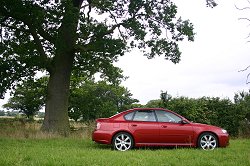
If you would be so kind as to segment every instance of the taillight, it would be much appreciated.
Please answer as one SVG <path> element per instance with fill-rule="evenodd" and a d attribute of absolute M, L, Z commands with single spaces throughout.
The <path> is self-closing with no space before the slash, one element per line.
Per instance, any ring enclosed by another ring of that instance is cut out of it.
<path fill-rule="evenodd" d="M 99 121 L 96 125 L 96 130 L 99 130 L 101 126 L 101 123 Z"/>

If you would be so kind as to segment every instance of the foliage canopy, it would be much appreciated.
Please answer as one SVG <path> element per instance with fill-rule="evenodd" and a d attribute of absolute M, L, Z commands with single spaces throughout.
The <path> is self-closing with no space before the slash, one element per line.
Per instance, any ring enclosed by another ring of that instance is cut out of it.
<path fill-rule="evenodd" d="M 38 70 L 47 71 L 52 72 L 55 61 L 60 47 L 71 47 L 74 54 L 74 63 L 73 67 L 79 71 L 90 75 L 98 71 L 109 74 L 112 72 L 112 62 L 129 49 L 136 47 L 140 48 L 149 59 L 157 55 L 163 55 L 168 59 L 175 63 L 179 62 L 180 58 L 180 53 L 177 42 L 184 39 L 185 35 L 191 41 L 194 39 L 193 26 L 189 21 L 181 18 L 176 18 L 177 6 L 172 2 L 168 0 L 159 1 L 155 0 L 147 1 L 126 1 L 122 0 L 88 1 L 64 0 L 56 2 L 50 1 L 2 0 L 0 9 L 1 29 L 1 36 L 0 53 L 1 59 L 0 63 L 1 67 L 1 95 L 16 82 L 28 77 L 34 76 Z M 67 37 L 67 43 L 61 39 L 64 28 L 67 28 L 72 35 Z M 76 28 L 72 26 L 74 20 Z"/>
<path fill-rule="evenodd" d="M 36 75 L 37 71 L 45 71 L 50 75 L 48 86 L 45 113 L 45 119 L 42 130 L 55 132 L 59 132 L 66 135 L 69 131 L 69 126 L 67 114 L 71 72 L 79 76 L 90 76 L 97 72 L 101 72 L 107 79 L 121 76 L 121 70 L 111 63 L 115 61 L 127 51 L 137 47 L 149 58 L 162 55 L 167 59 L 175 63 L 179 63 L 181 53 L 178 47 L 178 42 L 186 38 L 190 41 L 194 41 L 193 25 L 187 20 L 182 19 L 181 17 L 177 18 L 177 6 L 170 0 L 104 0 L 102 1 L 93 0 L 1 0 L 0 12 L 1 28 L 0 57 L 1 74 L 0 77 L 0 96 L 3 97 L 6 90 L 14 87 L 23 80 L 31 79 Z M 208 6 L 212 7 L 217 5 L 213 0 L 206 0 Z"/>

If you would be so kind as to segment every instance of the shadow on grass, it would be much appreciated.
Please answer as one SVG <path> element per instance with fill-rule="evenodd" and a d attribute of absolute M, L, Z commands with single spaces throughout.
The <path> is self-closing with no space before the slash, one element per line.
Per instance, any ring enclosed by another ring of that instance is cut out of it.
<path fill-rule="evenodd" d="M 91 147 L 91 148 L 95 149 L 106 150 L 113 150 L 113 147 L 111 145 L 107 145 L 103 144 L 93 143 Z"/>
<path fill-rule="evenodd" d="M 175 146 L 146 146 L 144 147 L 136 147 L 132 149 L 141 150 L 152 150 L 150 151 L 155 150 L 177 150 L 184 149 L 188 149 L 193 150 L 198 148 L 191 147 L 187 147 Z"/>
<path fill-rule="evenodd" d="M 144 151 L 151 150 L 149 151 L 164 150 L 176 150 L 185 149 L 196 150 L 199 148 L 192 147 L 188 147 L 172 146 L 171 147 L 165 146 L 144 146 L 140 147 L 135 147 L 128 151 L 138 151 L 136 150 Z M 103 144 L 93 143 L 91 147 L 94 149 L 107 150 L 114 150 L 113 146 L 111 145 L 107 145 Z"/>

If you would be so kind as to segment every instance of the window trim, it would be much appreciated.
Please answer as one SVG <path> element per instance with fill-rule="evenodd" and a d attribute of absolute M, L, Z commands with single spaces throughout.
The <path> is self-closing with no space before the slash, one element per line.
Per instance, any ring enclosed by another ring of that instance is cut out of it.
<path fill-rule="evenodd" d="M 131 121 L 136 122 L 158 122 L 157 116 L 156 115 L 155 110 L 145 110 L 141 109 L 143 110 L 138 110 L 134 111 L 134 113 Z M 134 120 L 134 118 L 137 112 L 152 112 L 154 116 L 155 120 L 156 121 L 144 121 Z"/>
<path fill-rule="evenodd" d="M 143 110 L 135 110 L 128 113 L 124 115 L 123 116 L 124 120 L 126 121 L 141 122 L 151 122 L 166 123 L 172 123 L 176 124 L 179 122 L 163 122 L 159 121 L 159 119 L 156 112 L 159 111 L 161 111 L 169 113 L 174 115 L 178 117 L 182 120 L 184 119 L 180 116 L 179 116 L 173 112 L 167 110 L 155 109 L 145 110 L 141 109 Z M 155 121 L 135 121 L 134 118 L 137 112 L 153 112 L 155 119 Z M 131 120 L 128 120 L 124 117 L 129 114 L 131 113 L 133 114 Z"/>
<path fill-rule="evenodd" d="M 127 121 L 133 121 L 134 117 L 136 111 L 132 111 L 124 115 L 123 116 L 124 120 Z M 124 117 L 129 114 L 132 113 L 132 117 L 131 120 L 128 120 Z"/>

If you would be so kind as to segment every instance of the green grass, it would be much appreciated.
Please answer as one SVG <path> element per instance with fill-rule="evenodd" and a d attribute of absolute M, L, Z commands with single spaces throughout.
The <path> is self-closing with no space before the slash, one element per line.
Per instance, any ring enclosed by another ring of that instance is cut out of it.
<path fill-rule="evenodd" d="M 205 151 L 193 148 L 180 148 L 176 149 L 162 148 L 144 148 L 131 150 L 126 152 L 112 151 L 110 146 L 97 144 L 91 141 L 90 137 L 94 124 L 71 123 L 72 131 L 70 138 L 63 138 L 57 135 L 51 135 L 47 133 L 43 133 L 39 130 L 41 126 L 41 122 L 27 122 L 20 119 L 0 119 L 0 166 L 20 166 L 24 165 L 31 166 L 38 166 L 42 165 L 53 166 L 62 165 L 69 166 L 73 165 L 86 166 L 107 166 L 128 166 L 133 165 L 137 166 L 141 165 L 150 166 L 213 166 L 250 166 L 250 139 L 234 139 L 230 140 L 230 146 L 226 148 L 219 148 L 213 151 Z"/>
<path fill-rule="evenodd" d="M 230 140 L 230 146 L 226 148 L 220 148 L 213 151 L 204 151 L 199 149 L 191 148 L 167 149 L 169 148 L 147 148 L 137 149 L 125 152 L 122 152 L 111 150 L 110 146 L 94 144 L 90 139 L 68 138 L 54 138 L 50 139 L 26 138 L 0 138 L 0 165 L 30 165 L 28 166 L 37 165 L 92 165 L 90 166 L 98 165 L 102 166 L 109 165 L 115 166 L 122 165 L 126 166 L 131 165 L 139 165 L 158 166 L 162 165 L 171 166 L 212 166 L 216 165 L 231 166 L 250 166 L 250 140 L 246 139 Z"/>

